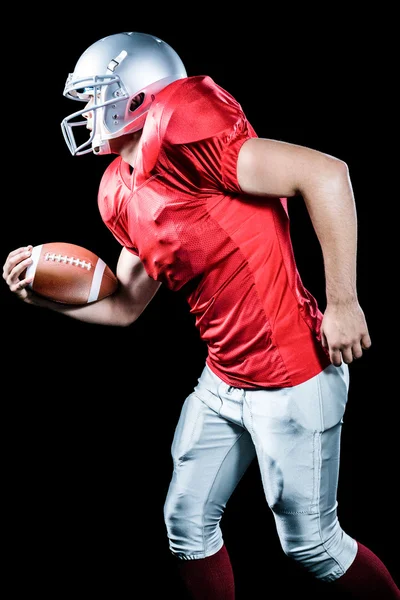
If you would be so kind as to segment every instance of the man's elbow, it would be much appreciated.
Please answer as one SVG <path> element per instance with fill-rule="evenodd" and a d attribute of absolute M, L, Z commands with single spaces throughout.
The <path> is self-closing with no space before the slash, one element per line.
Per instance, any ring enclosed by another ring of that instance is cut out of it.
<path fill-rule="evenodd" d="M 328 173 L 330 184 L 334 189 L 342 190 L 345 188 L 351 187 L 350 181 L 349 168 L 348 164 L 344 161 L 340 159 L 334 159 L 330 166 Z"/>
<path fill-rule="evenodd" d="M 330 164 L 330 168 L 334 174 L 335 174 L 339 177 L 343 177 L 347 178 L 349 175 L 349 167 L 347 163 L 343 160 L 338 158 L 332 157 L 331 156 Z"/>
<path fill-rule="evenodd" d="M 319 154 L 318 162 L 310 165 L 308 170 L 304 170 L 299 176 L 296 187 L 296 194 L 304 196 L 318 192 L 339 190 L 349 186 L 350 181 L 348 164 L 344 161 L 329 155 L 323 155 Z"/>
<path fill-rule="evenodd" d="M 138 318 L 140 314 L 140 312 L 133 310 L 124 310 L 120 316 L 119 321 L 118 323 L 121 328 L 124 328 L 129 327 L 135 323 Z"/>

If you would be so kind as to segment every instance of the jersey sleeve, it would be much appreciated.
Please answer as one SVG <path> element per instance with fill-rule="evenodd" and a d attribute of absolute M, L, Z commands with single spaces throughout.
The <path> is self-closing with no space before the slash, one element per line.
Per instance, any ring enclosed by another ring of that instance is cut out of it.
<path fill-rule="evenodd" d="M 164 115 L 160 122 L 160 131 L 161 145 L 160 160 L 164 160 L 166 168 L 182 180 L 194 182 L 198 187 L 237 193 L 242 193 L 237 178 L 237 159 L 242 144 L 248 139 L 257 136 L 240 105 L 232 95 L 218 85 L 209 77 L 194 77 L 184 82 L 166 104 Z"/>

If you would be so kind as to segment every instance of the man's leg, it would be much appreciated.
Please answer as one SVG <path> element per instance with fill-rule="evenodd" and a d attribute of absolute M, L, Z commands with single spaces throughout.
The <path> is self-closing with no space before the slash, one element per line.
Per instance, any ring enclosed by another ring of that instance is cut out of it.
<path fill-rule="evenodd" d="M 371 550 L 359 542 L 357 542 L 358 549 L 355 559 L 346 572 L 333 583 L 342 592 L 347 592 L 349 598 L 364 600 L 396 600 L 400 599 L 400 590 L 394 580 L 390 573 L 380 558 L 374 554 Z"/>
<path fill-rule="evenodd" d="M 337 491 L 340 457 L 340 439 L 348 389 L 348 366 L 344 364 L 340 367 L 330 366 L 317 376 L 302 384 L 287 389 L 252 391 L 246 393 L 244 423 L 251 433 L 255 445 L 267 502 L 273 512 L 281 544 L 285 553 L 318 579 L 336 585 L 339 593 L 348 592 L 350 598 L 384 600 L 394 600 L 399 598 L 398 588 L 383 563 L 371 551 L 360 544 L 340 527 L 337 512 Z"/>
<path fill-rule="evenodd" d="M 236 422 L 226 420 L 219 415 L 221 403 L 218 393 L 219 381 L 205 368 L 195 391 L 185 400 L 172 442 L 173 473 L 164 508 L 164 515 L 171 552 L 176 556 L 181 577 L 190 595 L 193 600 L 234 600 L 235 596 L 233 573 L 227 550 L 224 546 L 220 523 L 227 502 L 255 455 L 255 451 L 250 435 L 241 424 L 241 409 L 239 403 Z"/>

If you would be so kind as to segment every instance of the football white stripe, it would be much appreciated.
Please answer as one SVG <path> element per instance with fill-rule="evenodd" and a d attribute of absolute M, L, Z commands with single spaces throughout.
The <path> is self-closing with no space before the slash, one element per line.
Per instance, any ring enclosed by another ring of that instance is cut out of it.
<path fill-rule="evenodd" d="M 40 256 L 43 244 L 34 247 L 31 254 L 32 262 L 27 268 L 25 278 L 32 277 L 34 278 L 36 271 L 37 265 L 39 261 Z M 29 287 L 32 287 L 33 281 L 32 279 L 32 281 L 29 285 Z"/>
<path fill-rule="evenodd" d="M 94 274 L 93 276 L 91 288 L 87 302 L 88 303 L 92 302 L 97 300 L 99 295 L 103 275 L 106 265 L 104 261 L 100 258 L 99 258 L 96 265 Z"/>

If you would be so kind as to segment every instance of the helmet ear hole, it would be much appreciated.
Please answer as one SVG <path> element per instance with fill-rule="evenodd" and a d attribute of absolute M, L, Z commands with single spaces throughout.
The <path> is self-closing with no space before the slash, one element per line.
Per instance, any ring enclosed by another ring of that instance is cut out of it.
<path fill-rule="evenodd" d="M 142 92 L 140 93 L 132 99 L 130 106 L 130 111 L 132 112 L 136 110 L 143 102 L 145 94 Z"/>

